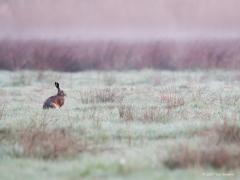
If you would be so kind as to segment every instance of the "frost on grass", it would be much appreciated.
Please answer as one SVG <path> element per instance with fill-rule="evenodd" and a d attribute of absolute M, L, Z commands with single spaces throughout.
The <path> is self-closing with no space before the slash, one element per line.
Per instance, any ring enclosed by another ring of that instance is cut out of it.
<path fill-rule="evenodd" d="M 15 140 L 14 154 L 19 157 L 39 158 L 46 159 L 54 159 L 66 157 L 71 157 L 75 156 L 80 153 L 89 151 L 88 141 L 77 137 L 72 134 L 69 130 L 63 128 L 59 128 L 55 123 L 55 128 L 50 128 L 48 123 L 46 123 L 46 120 L 42 120 L 40 123 L 32 122 L 26 127 L 20 129 L 15 132 L 14 142 Z M 53 126 L 53 124 L 50 125 Z"/>
<path fill-rule="evenodd" d="M 240 153 L 239 146 L 235 151 L 230 149 L 226 146 L 214 146 L 206 147 L 198 149 L 191 149 L 190 147 L 186 146 L 180 146 L 171 152 L 168 158 L 164 161 L 164 165 L 170 169 L 183 168 L 204 167 L 204 168 L 211 167 L 218 169 L 233 169 L 240 168 Z"/>
<path fill-rule="evenodd" d="M 79 177 L 83 171 L 83 176 L 92 178 L 105 177 L 112 179 L 119 175 L 119 180 L 131 175 L 133 179 L 138 179 L 140 171 L 144 179 L 154 179 L 153 174 L 157 176 L 166 172 L 178 177 L 180 171 L 188 179 L 188 173 L 196 172 L 199 177 L 199 171 L 192 171 L 192 167 L 216 172 L 227 169 L 235 171 L 240 169 L 239 162 L 240 137 L 239 122 L 240 93 L 239 82 L 233 79 L 240 73 L 215 71 L 175 72 L 163 71 L 159 72 L 148 70 L 144 71 L 120 72 L 112 72 L 118 80 L 111 79 L 108 73 L 102 72 L 99 79 L 99 72 L 84 72 L 68 74 L 63 73 L 45 72 L 43 76 L 38 79 L 38 73 L 28 71 L 13 84 L 13 77 L 19 76 L 23 72 L 4 72 L 0 73 L 2 97 L 2 104 L 6 104 L 7 109 L 0 106 L 0 156 L 4 169 L 0 169 L 1 173 L 7 177 L 13 170 L 13 164 L 29 162 L 28 166 L 29 174 L 34 174 L 42 180 L 47 176 L 58 179 L 57 173 L 64 167 L 66 176 L 64 179 Z M 56 110 L 49 110 L 46 116 L 42 117 L 42 102 L 50 92 L 56 92 L 50 86 L 56 79 L 65 84 L 68 96 L 63 108 Z M 44 177 L 35 172 L 42 168 L 39 160 L 50 170 L 45 172 Z M 157 74 L 161 82 L 156 86 L 152 86 L 151 77 Z M 121 158 L 127 159 L 120 166 L 116 165 Z M 226 123 L 224 124 L 225 117 L 229 117 L 235 114 L 235 118 L 226 119 Z M 56 164 L 52 165 L 51 160 L 58 160 Z M 179 171 L 172 171 L 168 169 L 183 169 Z M 98 164 L 103 164 L 104 168 L 99 168 Z M 66 171 L 65 163 L 70 165 Z M 28 125 L 33 119 L 34 125 Z M 235 123 L 228 123 L 233 119 Z M 19 179 L 26 179 L 22 175 Z M 52 166 L 56 171 L 51 171 Z M 219 78 L 220 74 L 225 78 Z M 36 166 L 32 165 L 36 162 Z"/>
<path fill-rule="evenodd" d="M 225 169 L 229 170 L 234 169 L 240 169 L 240 130 L 239 126 L 235 123 L 227 122 L 225 120 L 224 124 L 208 129 L 209 135 L 210 137 L 205 137 L 200 147 L 196 148 L 193 148 L 187 145 L 182 145 L 173 148 L 169 155 L 163 163 L 167 167 L 171 169 L 182 168 L 204 167 L 205 168 L 210 167 L 218 169 Z M 211 135 L 214 135 L 218 138 L 212 138 L 211 139 Z"/>
<path fill-rule="evenodd" d="M 117 80 L 115 76 L 113 75 L 115 74 L 104 74 L 102 78 L 102 80 L 104 84 L 104 85 L 109 86 L 111 86 L 115 84 Z"/>
<path fill-rule="evenodd" d="M 104 88 L 100 89 L 91 89 L 83 91 L 80 92 L 80 100 L 83 104 L 96 103 L 108 103 L 121 102 L 123 99 L 123 95 L 119 93 L 117 89 L 107 88 Z"/>
<path fill-rule="evenodd" d="M 154 122 L 165 122 L 168 120 L 170 120 L 171 116 L 170 112 L 162 107 L 158 106 L 148 106 L 144 107 L 133 105 L 122 104 L 118 106 L 117 107 L 119 115 L 120 118 L 125 121 L 137 121 L 149 123 Z"/>
<path fill-rule="evenodd" d="M 216 132 L 218 139 L 218 143 L 236 143 L 240 145 L 240 127 L 235 123 L 224 121 L 224 124 L 220 126 L 217 126 L 215 132 L 216 130 Z"/>
<path fill-rule="evenodd" d="M 20 146 L 21 146 L 23 151 L 23 155 L 27 157 L 38 157 L 46 159 L 52 159 L 57 158 L 61 156 L 70 156 L 75 155 L 79 152 L 84 151 L 82 150 L 87 149 L 84 146 L 79 144 L 70 134 L 63 130 L 54 130 L 49 132 L 47 131 L 36 129 L 32 129 L 29 131 L 25 132 L 21 135 Z"/>

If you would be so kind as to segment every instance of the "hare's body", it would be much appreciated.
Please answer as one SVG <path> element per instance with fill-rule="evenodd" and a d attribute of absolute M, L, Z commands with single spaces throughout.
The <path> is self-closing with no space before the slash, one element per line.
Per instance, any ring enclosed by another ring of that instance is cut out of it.
<path fill-rule="evenodd" d="M 64 97 L 66 96 L 64 92 L 61 89 L 60 91 L 59 83 L 55 82 L 55 85 L 58 90 L 58 91 L 57 95 L 49 97 L 44 103 L 43 105 L 43 109 L 55 108 L 59 108 L 63 106 L 64 104 L 65 99 Z"/>
<path fill-rule="evenodd" d="M 43 107 L 44 109 L 53 108 L 59 108 L 64 105 L 64 97 L 59 97 L 56 95 L 57 96 L 52 96 L 47 99 L 44 103 Z"/>

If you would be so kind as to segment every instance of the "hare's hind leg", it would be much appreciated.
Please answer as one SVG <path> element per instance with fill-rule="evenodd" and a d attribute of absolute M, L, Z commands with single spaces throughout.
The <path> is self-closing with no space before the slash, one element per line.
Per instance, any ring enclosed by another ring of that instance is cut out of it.
<path fill-rule="evenodd" d="M 59 105 L 55 103 L 51 103 L 51 108 L 59 109 L 61 107 Z"/>
<path fill-rule="evenodd" d="M 55 109 L 53 108 L 57 109 L 61 107 L 57 104 L 55 103 L 51 103 L 49 104 L 45 104 L 43 105 L 43 109 Z"/>

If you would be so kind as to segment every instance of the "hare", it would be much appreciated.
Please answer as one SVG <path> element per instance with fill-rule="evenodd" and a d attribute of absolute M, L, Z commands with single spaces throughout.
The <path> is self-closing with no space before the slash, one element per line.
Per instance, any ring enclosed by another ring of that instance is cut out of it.
<path fill-rule="evenodd" d="M 64 99 L 66 95 L 63 90 L 61 90 L 58 82 L 55 82 L 55 85 L 58 90 L 58 91 L 57 95 L 49 97 L 44 103 L 43 105 L 43 109 L 56 108 L 54 109 L 59 108 L 64 105 L 64 101 L 65 101 Z"/>

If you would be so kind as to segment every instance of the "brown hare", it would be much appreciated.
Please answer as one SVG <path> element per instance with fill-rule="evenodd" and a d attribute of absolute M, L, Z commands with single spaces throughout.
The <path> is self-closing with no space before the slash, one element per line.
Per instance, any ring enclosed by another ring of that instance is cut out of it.
<path fill-rule="evenodd" d="M 61 90 L 58 82 L 55 82 L 55 85 L 58 90 L 58 91 L 57 95 L 49 97 L 44 103 L 43 105 L 43 109 L 55 108 L 59 108 L 64 105 L 64 99 L 66 95 L 63 90 Z"/>

